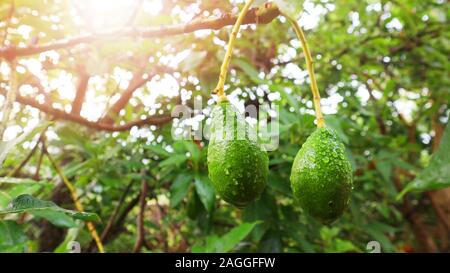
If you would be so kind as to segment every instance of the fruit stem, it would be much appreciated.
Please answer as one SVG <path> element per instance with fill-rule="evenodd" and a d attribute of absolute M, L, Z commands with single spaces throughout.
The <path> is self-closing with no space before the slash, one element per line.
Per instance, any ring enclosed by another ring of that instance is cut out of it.
<path fill-rule="evenodd" d="M 285 15 L 287 19 L 290 23 L 294 29 L 296 34 L 300 41 L 302 45 L 303 52 L 305 56 L 307 68 L 310 78 L 310 84 L 311 90 L 313 94 L 313 99 L 315 110 L 316 117 L 317 121 L 317 128 L 321 128 L 325 126 L 324 120 L 321 109 L 320 102 L 320 96 L 317 84 L 313 66 L 313 61 L 307 42 L 306 37 L 302 29 L 296 20 L 289 17 Z"/>
<path fill-rule="evenodd" d="M 226 52 L 220 71 L 219 80 L 217 85 L 213 92 L 217 94 L 219 98 L 218 103 L 222 101 L 227 101 L 226 97 L 224 93 L 224 86 L 226 79 L 227 74 L 232 55 L 232 50 L 238 33 L 243 20 L 251 6 L 254 0 L 247 0 L 234 25 L 230 36 Z"/>

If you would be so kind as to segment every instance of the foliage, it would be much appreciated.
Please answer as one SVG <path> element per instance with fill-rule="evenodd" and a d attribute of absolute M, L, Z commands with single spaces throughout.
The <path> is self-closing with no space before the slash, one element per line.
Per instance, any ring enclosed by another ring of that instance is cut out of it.
<path fill-rule="evenodd" d="M 408 184 L 400 194 L 401 197 L 406 193 L 410 191 L 424 191 L 434 189 L 438 189 L 450 186 L 450 167 L 448 163 L 450 160 L 450 126 L 447 125 L 444 135 L 441 141 L 439 150 L 435 152 L 428 165 L 415 179 L 415 180 Z"/>
<path fill-rule="evenodd" d="M 99 220 L 98 216 L 94 213 L 78 212 L 63 209 L 59 207 L 54 203 L 50 201 L 45 201 L 37 199 L 28 194 L 23 194 L 11 200 L 11 202 L 6 209 L 0 211 L 0 216 L 10 214 L 23 213 L 27 212 L 39 217 L 42 217 L 57 225 L 67 226 L 71 227 L 71 226 L 75 225 L 67 216 L 77 219 L 88 221 L 95 221 Z"/>
<path fill-rule="evenodd" d="M 236 245 L 246 237 L 259 222 L 252 223 L 244 223 L 232 229 L 226 234 L 219 238 L 217 235 L 209 236 L 205 239 L 205 245 L 197 244 L 192 247 L 192 251 L 195 252 L 205 253 L 216 252 L 221 253 L 228 252 L 234 249 Z"/>

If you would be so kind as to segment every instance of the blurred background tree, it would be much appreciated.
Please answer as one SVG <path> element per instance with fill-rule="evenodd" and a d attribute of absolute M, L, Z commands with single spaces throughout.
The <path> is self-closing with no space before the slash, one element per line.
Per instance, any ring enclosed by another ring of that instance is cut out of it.
<path fill-rule="evenodd" d="M 448 2 L 441 0 L 304 1 L 299 22 L 306 31 L 313 55 L 327 125 L 336 130 L 345 144 L 355 172 L 351 207 L 340 220 L 330 226 L 323 226 L 304 214 L 291 193 L 289 182 L 290 168 L 297 151 L 314 128 L 313 104 L 300 43 L 275 4 L 257 1 L 245 19 L 235 47 L 227 87 L 230 100 L 241 109 L 251 104 L 257 107 L 264 103 L 279 107 L 280 137 L 279 149 L 270 152 L 270 174 L 267 188 L 260 199 L 240 211 L 216 197 L 207 176 L 206 155 L 207 141 L 173 140 L 172 131 L 183 128 L 183 122 L 169 115 L 177 104 L 193 106 L 194 99 L 202 99 L 203 111 L 197 112 L 186 122 L 194 129 L 207 124 L 213 99 L 211 92 L 215 86 L 230 30 L 244 1 L 160 0 L 110 1 L 25 0 L 6 0 L 0 2 L 0 101 L 2 105 L 1 158 L 10 152 L 2 164 L 0 186 L 0 208 L 6 208 L 12 199 L 24 194 L 32 194 L 27 204 L 42 205 L 41 200 L 50 200 L 60 207 L 42 211 L 32 210 L 0 215 L 0 252 L 66 252 L 71 241 L 81 242 L 82 251 L 97 252 L 103 245 L 106 252 L 365 252 L 368 241 L 379 241 L 382 252 L 450 252 L 450 196 L 449 137 L 443 137 L 450 110 Z M 90 215 L 77 215 L 81 204 L 85 211 L 97 214 L 101 221 Z M 397 195 L 414 179 L 409 189 L 417 191 L 401 196 Z M 428 165 L 427 172 L 415 178 Z M 23 134 L 38 125 L 28 136 Z"/>

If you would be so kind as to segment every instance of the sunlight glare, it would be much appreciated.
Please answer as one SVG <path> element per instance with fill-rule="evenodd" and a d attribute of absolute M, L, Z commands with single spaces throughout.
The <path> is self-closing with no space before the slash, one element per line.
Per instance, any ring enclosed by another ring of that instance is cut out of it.
<path fill-rule="evenodd" d="M 133 0 L 135 1 L 125 0 L 83 0 L 79 1 L 73 1 L 71 4 L 73 11 L 74 20 L 76 23 L 80 23 L 88 28 L 92 31 L 98 31 L 103 30 L 106 28 L 123 27 L 127 25 L 132 16 L 136 16 L 134 13 L 137 5 L 141 1 Z M 159 0 L 154 0 L 150 1 L 144 1 L 143 6 L 143 11 L 152 15 L 157 15 L 162 9 L 162 2 Z"/>

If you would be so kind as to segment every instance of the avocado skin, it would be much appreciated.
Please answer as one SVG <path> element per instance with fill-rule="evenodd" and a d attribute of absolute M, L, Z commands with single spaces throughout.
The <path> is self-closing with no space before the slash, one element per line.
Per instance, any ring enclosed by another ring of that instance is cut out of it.
<path fill-rule="evenodd" d="M 247 132 L 248 126 L 243 118 L 231 104 L 225 101 L 216 106 L 213 110 L 212 115 L 210 142 L 208 148 L 207 159 L 209 176 L 216 191 L 225 201 L 239 208 L 242 208 L 259 197 L 265 188 L 268 175 L 268 166 L 269 160 L 266 152 L 261 149 L 257 142 L 250 139 Z M 237 131 L 238 125 L 245 129 L 245 134 L 239 135 Z M 235 115 L 229 122 L 224 122 L 230 115 Z M 226 133 L 233 135 L 233 137 L 227 140 Z"/>
<path fill-rule="evenodd" d="M 349 205 L 353 186 L 351 165 L 345 154 L 345 147 L 331 128 L 319 128 L 310 135 L 297 154 L 293 163 L 290 180 L 294 196 L 298 199 L 301 206 L 306 212 L 324 224 L 329 224 L 338 219 Z"/>

